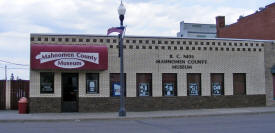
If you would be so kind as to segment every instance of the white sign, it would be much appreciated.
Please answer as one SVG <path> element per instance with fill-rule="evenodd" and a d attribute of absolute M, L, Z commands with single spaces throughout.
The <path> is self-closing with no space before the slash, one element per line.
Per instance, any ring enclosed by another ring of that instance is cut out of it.
<path fill-rule="evenodd" d="M 91 62 L 97 64 L 99 64 L 99 53 L 92 53 L 74 52 L 40 52 L 40 54 L 36 55 L 36 59 L 40 60 L 40 64 L 51 61 L 55 61 L 54 64 L 56 66 L 62 68 L 77 68 L 81 67 L 85 65 L 85 62 L 83 61 Z"/>

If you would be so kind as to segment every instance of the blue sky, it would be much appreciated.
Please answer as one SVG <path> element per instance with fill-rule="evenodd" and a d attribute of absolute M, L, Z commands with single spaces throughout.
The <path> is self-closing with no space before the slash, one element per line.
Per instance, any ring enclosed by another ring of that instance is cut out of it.
<path fill-rule="evenodd" d="M 83 34 L 100 34 L 105 35 L 108 28 L 110 27 L 119 25 L 117 9 L 121 0 L 0 0 L 0 60 L 3 60 L 23 64 L 29 64 L 30 48 L 30 33 L 44 33 Z M 179 31 L 179 24 L 181 20 L 190 23 L 204 23 L 215 24 L 215 17 L 220 15 L 225 16 L 226 24 L 234 23 L 238 18 L 241 15 L 245 16 L 254 13 L 260 7 L 264 7 L 269 4 L 274 3 L 274 0 L 194 0 L 123 0 L 126 8 L 125 24 L 128 26 L 126 34 L 131 35 L 154 36 L 168 36 L 175 37 L 177 32 Z M 10 77 L 11 73 L 23 79 L 29 79 L 29 67 L 17 66 L 0 62 L 0 79 L 4 79 L 4 66 L 8 65 L 8 77 Z M 21 68 L 19 69 L 11 69 L 13 68 Z"/>

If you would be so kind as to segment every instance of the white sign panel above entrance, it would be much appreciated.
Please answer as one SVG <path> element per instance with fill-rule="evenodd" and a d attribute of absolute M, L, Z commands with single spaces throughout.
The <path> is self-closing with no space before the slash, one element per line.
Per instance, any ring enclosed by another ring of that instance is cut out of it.
<path fill-rule="evenodd" d="M 34 45 L 34 43 L 31 47 L 31 68 L 34 69 L 72 69 L 93 70 L 106 70 L 108 66 L 108 51 L 106 46 L 100 46 L 78 45 Z"/>

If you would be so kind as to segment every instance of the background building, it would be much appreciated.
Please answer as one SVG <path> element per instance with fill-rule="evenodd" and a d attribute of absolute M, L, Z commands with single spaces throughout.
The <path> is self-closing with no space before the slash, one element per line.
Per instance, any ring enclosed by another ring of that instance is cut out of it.
<path fill-rule="evenodd" d="M 273 4 L 268 5 L 264 8 L 261 8 L 253 14 L 243 17 L 241 16 L 236 23 L 229 25 L 225 26 L 225 18 L 224 16 L 220 16 L 216 17 L 217 33 L 217 37 L 220 38 L 230 38 L 251 39 L 271 40 L 275 40 L 275 3 L 271 3 Z"/>
<path fill-rule="evenodd" d="M 128 37 L 124 39 L 125 48 L 124 53 L 125 66 L 126 110 L 131 111 L 168 110 L 179 109 L 200 108 L 238 107 L 251 106 L 265 106 L 266 102 L 265 89 L 265 79 L 264 44 L 269 43 L 268 41 L 223 39 L 198 39 L 178 38 L 156 37 Z M 77 111 L 81 112 L 118 111 L 119 107 L 119 97 L 120 93 L 119 74 L 118 38 L 114 36 L 76 35 L 31 34 L 31 59 L 30 82 L 30 112 L 56 112 Z"/>
<path fill-rule="evenodd" d="M 216 25 L 214 24 L 207 24 L 191 23 L 184 23 L 184 21 L 183 21 L 181 22 L 180 23 L 180 32 L 177 33 L 177 37 L 188 38 L 216 38 Z"/>

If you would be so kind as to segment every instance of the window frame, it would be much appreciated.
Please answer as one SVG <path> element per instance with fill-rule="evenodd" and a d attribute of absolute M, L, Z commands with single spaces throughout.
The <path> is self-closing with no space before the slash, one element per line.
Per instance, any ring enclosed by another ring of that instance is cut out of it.
<path fill-rule="evenodd" d="M 152 78 L 152 73 L 136 73 L 136 96 L 139 97 L 148 97 L 152 96 L 152 81 L 153 83 Z M 141 94 L 140 91 L 140 85 L 143 84 L 143 85 L 145 84 L 147 85 L 148 95 L 139 95 Z M 142 80 L 139 79 L 146 79 L 146 81 Z"/>
<path fill-rule="evenodd" d="M 86 85 L 86 94 L 99 94 L 100 90 L 99 92 L 100 89 L 99 88 L 99 82 L 100 84 L 99 77 L 99 73 L 86 73 L 86 79 L 85 77 Z M 93 91 L 88 91 L 90 90 L 89 87 L 89 83 L 91 83 L 87 81 L 96 81 L 95 86 L 95 91 L 91 92 Z M 89 78 L 91 79 L 88 79 Z"/>
<path fill-rule="evenodd" d="M 178 78 L 177 80 L 178 76 L 177 73 L 162 73 L 162 96 L 167 97 L 171 97 L 178 96 L 178 91 L 177 82 Z M 165 95 L 167 94 L 166 85 L 172 85 L 173 87 L 173 95 Z"/>
<path fill-rule="evenodd" d="M 54 80 L 55 73 L 53 72 L 40 72 L 40 94 L 54 94 L 54 85 L 55 81 L 54 83 L 55 78 Z M 49 91 L 42 90 L 42 84 L 47 84 L 48 82 L 48 85 L 51 81 L 52 86 L 51 84 L 52 89 L 53 90 Z M 43 78 L 49 80 L 49 76 L 50 78 L 51 76 L 52 80 L 47 82 L 41 80 L 43 79 L 42 76 L 46 76 L 46 78 Z M 50 75 L 45 75 L 48 74 Z"/>
<path fill-rule="evenodd" d="M 211 95 L 213 96 L 224 96 L 224 89 L 225 91 L 224 86 L 224 73 L 212 73 L 210 74 L 211 84 L 210 83 Z M 218 84 L 220 85 L 220 94 L 218 94 L 214 93 L 214 85 L 215 85 Z"/>

